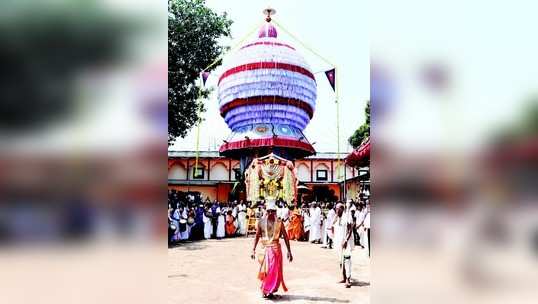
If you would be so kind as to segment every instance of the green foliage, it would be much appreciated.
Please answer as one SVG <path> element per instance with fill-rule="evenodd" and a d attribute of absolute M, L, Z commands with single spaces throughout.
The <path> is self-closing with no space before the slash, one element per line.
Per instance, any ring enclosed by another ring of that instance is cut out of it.
<path fill-rule="evenodd" d="M 534 96 L 529 98 L 517 119 L 510 123 L 502 126 L 498 128 L 491 139 L 492 143 L 499 145 L 508 145 L 522 140 L 535 139 L 538 135 L 538 96 Z"/>
<path fill-rule="evenodd" d="M 528 136 L 538 136 L 538 97 L 533 97 L 535 98 L 530 99 L 526 108 L 522 126 L 522 133 Z"/>
<path fill-rule="evenodd" d="M 368 100 L 365 108 L 365 112 L 366 120 L 353 134 L 348 140 L 351 145 L 355 148 L 359 146 L 363 141 L 365 139 L 370 136 L 370 101 Z"/>
<path fill-rule="evenodd" d="M 226 13 L 219 15 L 206 7 L 204 0 L 169 0 L 168 29 L 168 84 L 169 88 L 168 95 L 168 141 L 169 145 L 178 137 L 184 137 L 189 129 L 195 125 L 200 118 L 198 114 L 205 110 L 200 100 L 208 96 L 209 90 L 200 88 L 198 83 L 201 71 L 218 58 L 224 49 L 218 42 L 219 37 L 230 37 L 230 28 L 232 21 L 228 19 Z M 214 69 L 215 66 L 207 71 Z"/>

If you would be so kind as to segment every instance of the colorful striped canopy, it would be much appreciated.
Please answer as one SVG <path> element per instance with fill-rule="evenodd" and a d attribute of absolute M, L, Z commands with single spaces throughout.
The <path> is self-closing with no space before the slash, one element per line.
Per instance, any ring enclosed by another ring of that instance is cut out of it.
<path fill-rule="evenodd" d="M 220 114 L 233 132 L 221 149 L 221 153 L 231 149 L 244 149 L 276 145 L 280 147 L 303 150 L 307 154 L 311 154 L 315 151 L 302 133 L 314 115 L 317 92 L 316 81 L 310 67 L 294 47 L 277 39 L 277 29 L 268 21 L 260 29 L 257 39 L 241 47 L 224 66 L 224 71 L 218 81 L 218 97 Z"/>

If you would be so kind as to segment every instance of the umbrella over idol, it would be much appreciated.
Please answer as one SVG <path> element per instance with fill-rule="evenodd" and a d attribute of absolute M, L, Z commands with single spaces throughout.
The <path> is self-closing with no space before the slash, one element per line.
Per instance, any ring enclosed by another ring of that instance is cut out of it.
<path fill-rule="evenodd" d="M 264 197 L 282 198 L 288 201 L 294 200 L 297 190 L 297 179 L 292 160 L 315 154 L 315 150 L 302 132 L 313 117 L 316 104 L 317 87 L 315 78 L 308 64 L 292 45 L 279 40 L 277 30 L 270 17 L 275 13 L 275 9 L 267 9 L 263 11 L 267 16 L 264 23 L 259 30 L 257 39 L 246 43 L 224 61 L 223 71 L 218 80 L 218 98 L 220 113 L 232 132 L 219 149 L 221 155 L 241 160 L 241 172 L 244 176 L 246 185 L 246 199 L 254 201 Z"/>

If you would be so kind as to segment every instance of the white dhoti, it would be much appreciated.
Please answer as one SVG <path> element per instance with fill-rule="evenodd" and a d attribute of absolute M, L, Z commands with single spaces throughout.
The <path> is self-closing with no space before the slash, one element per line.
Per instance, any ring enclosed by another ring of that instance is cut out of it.
<path fill-rule="evenodd" d="M 304 231 L 305 233 L 310 231 L 311 226 L 310 225 L 310 219 L 308 215 L 308 214 L 305 213 L 303 216 L 303 223 Z"/>
<path fill-rule="evenodd" d="M 327 242 L 327 237 L 330 238 L 332 240 L 334 240 L 334 235 L 332 231 L 332 229 L 336 214 L 333 208 L 328 212 L 327 217 L 327 218 L 325 222 L 326 223 L 325 227 L 326 235 L 328 236 L 324 238 L 325 242 Z"/>
<path fill-rule="evenodd" d="M 312 208 L 310 214 L 310 223 L 311 225 L 310 230 L 309 241 L 313 241 L 320 240 L 321 238 L 321 209 L 319 208 Z"/>
<path fill-rule="evenodd" d="M 347 227 L 349 220 L 345 215 L 341 218 L 337 218 L 333 226 L 334 228 L 334 236 L 333 240 L 334 242 L 334 246 L 340 266 L 345 269 L 346 276 L 348 279 L 351 278 L 351 261 L 352 253 L 354 246 L 353 236 L 351 235 L 347 241 L 346 248 L 342 248 L 348 234 L 348 227 Z"/>
<path fill-rule="evenodd" d="M 327 222 L 328 221 L 324 220 L 321 227 L 322 243 L 325 245 L 327 245 L 327 229 L 326 231 Z"/>
<path fill-rule="evenodd" d="M 221 238 L 225 237 L 225 222 L 224 215 L 219 215 L 218 217 L 218 221 L 216 235 L 217 238 Z"/>
<path fill-rule="evenodd" d="M 212 220 L 204 215 L 203 217 L 204 229 L 204 238 L 206 239 L 210 239 L 212 234 L 213 228 L 211 221 Z"/>
<path fill-rule="evenodd" d="M 321 240 L 321 227 L 319 222 L 315 223 L 312 223 L 310 229 L 309 241 Z"/>
<path fill-rule="evenodd" d="M 246 212 L 242 211 L 241 210 L 238 214 L 238 218 L 239 234 L 241 235 L 245 235 L 247 230 L 246 217 Z"/>

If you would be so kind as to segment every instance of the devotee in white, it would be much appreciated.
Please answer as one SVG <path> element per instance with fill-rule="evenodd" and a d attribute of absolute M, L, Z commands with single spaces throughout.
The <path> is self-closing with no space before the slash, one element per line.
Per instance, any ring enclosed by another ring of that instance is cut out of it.
<path fill-rule="evenodd" d="M 234 201 L 233 207 L 231 208 L 232 214 L 232 216 L 234 220 L 234 226 L 237 227 L 238 227 L 238 220 L 237 216 L 238 214 L 238 208 L 237 201 Z"/>
<path fill-rule="evenodd" d="M 224 238 L 225 236 L 225 220 L 224 213 L 225 211 L 219 207 L 217 209 L 218 219 L 217 224 L 217 228 L 216 237 L 219 238 Z"/>
<path fill-rule="evenodd" d="M 368 248 L 368 252 L 369 258 L 371 253 L 370 248 L 370 205 L 368 204 L 366 208 L 363 209 L 364 211 L 361 223 L 358 225 L 360 229 L 361 226 L 364 227 L 363 232 L 360 238 L 361 240 L 361 245 Z"/>
<path fill-rule="evenodd" d="M 344 204 L 338 203 L 336 209 L 336 216 L 333 223 L 334 240 L 334 244 L 336 251 L 338 260 L 342 269 L 343 280 L 339 283 L 346 283 L 346 288 L 351 288 L 351 262 L 352 252 L 354 248 L 354 243 L 352 237 L 352 229 L 348 212 L 344 212 Z"/>
<path fill-rule="evenodd" d="M 315 242 L 320 243 L 321 241 L 321 209 L 317 206 L 316 202 L 312 203 L 312 207 L 310 209 L 310 226 L 311 224 L 310 230 L 309 241 L 314 243 Z"/>
<path fill-rule="evenodd" d="M 238 220 L 239 230 L 239 234 L 244 235 L 245 235 L 247 230 L 246 217 L 246 212 L 247 208 L 244 202 L 241 202 L 239 206 L 238 207 Z"/>
<path fill-rule="evenodd" d="M 311 229 L 310 220 L 309 210 L 308 209 L 304 209 L 302 212 L 303 220 L 304 234 L 310 233 L 310 227 Z"/>
<path fill-rule="evenodd" d="M 210 239 L 213 229 L 212 223 L 210 218 L 206 216 L 205 212 L 203 215 L 204 231 L 204 238 L 206 239 Z"/>
<path fill-rule="evenodd" d="M 289 208 L 287 207 L 288 206 L 284 204 L 280 206 L 279 206 L 277 210 L 277 217 L 283 221 L 286 226 L 288 221 L 289 215 Z"/>
<path fill-rule="evenodd" d="M 334 236 L 332 229 L 334 221 L 336 214 L 334 207 L 331 205 L 329 205 L 329 210 L 327 216 L 325 228 L 326 232 L 326 238 L 324 239 L 324 243 L 328 248 L 332 249 L 333 238 Z"/>

